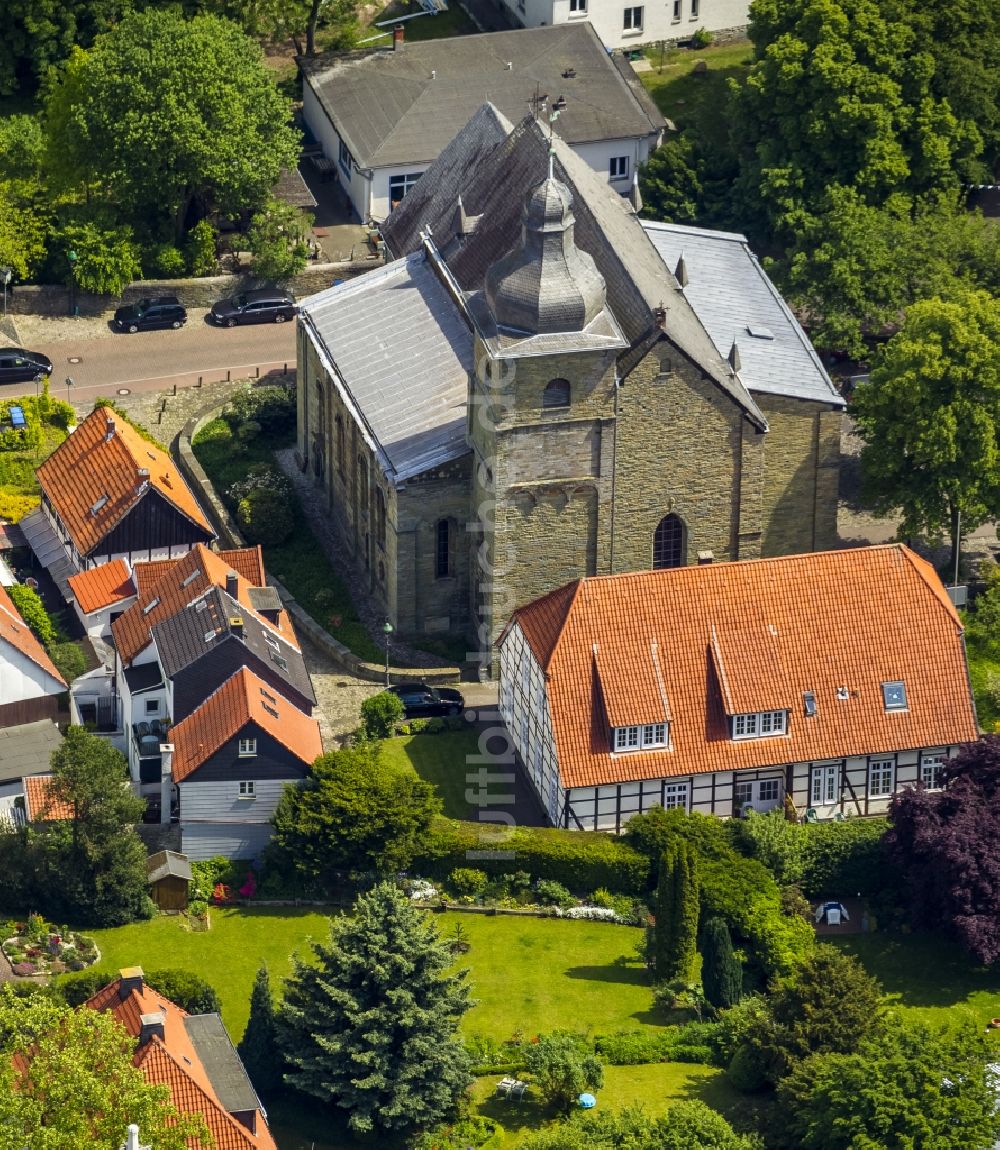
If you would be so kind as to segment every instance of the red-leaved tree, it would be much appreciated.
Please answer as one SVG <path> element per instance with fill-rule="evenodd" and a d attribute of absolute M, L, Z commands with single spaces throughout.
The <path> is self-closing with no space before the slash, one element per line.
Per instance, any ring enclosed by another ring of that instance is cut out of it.
<path fill-rule="evenodd" d="M 962 750 L 947 766 L 945 790 L 904 790 L 894 798 L 889 815 L 891 825 L 884 842 L 903 873 L 914 925 L 943 930 L 955 937 L 972 956 L 986 965 L 1000 960 L 1000 749 L 1000 736 L 988 736 Z"/>

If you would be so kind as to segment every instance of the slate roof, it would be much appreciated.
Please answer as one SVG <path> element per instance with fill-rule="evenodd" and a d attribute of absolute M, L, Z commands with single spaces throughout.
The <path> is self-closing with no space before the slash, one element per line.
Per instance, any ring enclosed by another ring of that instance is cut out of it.
<path fill-rule="evenodd" d="M 131 577 L 130 569 L 123 559 L 117 558 L 69 577 L 68 582 L 77 603 L 84 614 L 89 614 L 134 596 L 136 592 Z"/>
<path fill-rule="evenodd" d="M 683 293 L 705 325 L 719 354 L 726 357 L 735 339 L 740 355 L 740 378 L 752 393 L 763 393 L 815 400 L 838 407 L 846 406 L 797 320 L 761 266 L 744 235 L 644 221 L 642 226 L 668 268 L 674 268 L 683 254 L 688 280 Z"/>
<path fill-rule="evenodd" d="M 303 698 L 315 704 L 315 696 L 301 651 L 253 611 L 218 587 L 211 587 L 188 605 L 151 628 L 160 665 L 166 678 L 172 679 L 224 642 L 237 642 Z M 241 619 L 239 633 L 233 624 L 233 619 Z"/>
<path fill-rule="evenodd" d="M 311 297 L 302 303 L 299 320 L 313 336 L 330 373 L 343 384 L 348 403 L 355 410 L 391 477 L 400 482 L 466 451 L 465 428 L 468 376 L 473 367 L 471 334 L 462 312 L 421 252 L 417 253 Z"/>
<path fill-rule="evenodd" d="M 174 783 L 185 780 L 226 743 L 252 724 L 266 732 L 298 758 L 306 770 L 323 751 L 318 722 L 305 715 L 283 696 L 246 668 L 242 668 L 213 693 L 202 705 L 170 730 L 170 737 L 175 749 L 172 765 Z"/>
<path fill-rule="evenodd" d="M 67 684 L 53 663 L 42 645 L 24 621 L 17 609 L 6 588 L 0 585 L 0 654 L 5 643 L 35 664 L 54 681 L 50 684 L 46 684 L 47 692 L 52 695 L 67 688 Z"/>
<path fill-rule="evenodd" d="M 0 783 L 9 782 L 35 774 L 48 772 L 51 768 L 51 755 L 61 745 L 62 737 L 56 724 L 47 719 L 9 727 L 0 727 Z"/>
<path fill-rule="evenodd" d="M 162 682 L 162 676 L 158 662 L 152 661 L 128 667 L 123 671 L 123 676 L 132 695 L 160 686 Z"/>
<path fill-rule="evenodd" d="M 306 81 L 361 168 L 432 162 L 483 103 L 490 102 L 514 122 L 522 117 L 537 93 L 567 100 L 558 124 L 570 144 L 649 136 L 665 128 L 664 118 L 634 80 L 627 61 L 612 62 L 590 22 L 585 22 L 407 43 L 401 51 L 381 51 L 339 59 L 331 66 L 319 61 L 306 71 Z"/>
<path fill-rule="evenodd" d="M 701 321 L 624 198 L 544 124 L 529 117 L 522 120 L 502 143 L 485 147 L 470 124 L 439 157 L 381 227 L 390 250 L 399 257 L 421 248 L 421 231 L 429 229 L 459 287 L 468 294 L 481 291 L 489 268 L 504 256 L 520 241 L 522 210 L 528 195 L 547 175 L 550 149 L 554 152 L 554 174 L 572 192 L 576 245 L 592 257 L 606 284 L 608 307 L 632 347 L 661 332 L 692 360 L 762 428 L 767 424 L 755 401 L 714 344 Z M 469 173 L 460 190 L 466 215 L 479 220 L 466 238 L 458 236 L 454 171 Z M 658 327 L 655 312 L 662 306 L 666 314 Z M 623 375 L 635 364 L 627 363 Z"/>
<path fill-rule="evenodd" d="M 151 488 L 211 539 L 215 535 L 204 514 L 167 452 L 141 438 L 135 428 L 110 408 L 97 407 L 42 464 L 35 473 L 41 486 L 81 555 L 89 555 L 144 496 Z"/>
<path fill-rule="evenodd" d="M 120 977 L 99 991 L 84 1004 L 86 1008 L 110 1012 L 134 1039 L 140 1036 L 142 1014 L 163 1014 L 163 1040 L 156 1035 L 137 1049 L 133 1061 L 150 1083 L 168 1086 L 173 1104 L 182 1112 L 202 1115 L 212 1138 L 213 1150 L 277 1150 L 254 1093 L 254 1104 L 245 1108 L 257 1111 L 255 1133 L 231 1116 L 219 1092 L 228 1094 L 228 1081 L 216 1083 L 211 1074 L 212 1067 L 205 1064 L 188 1030 L 188 1023 L 194 1018 L 145 983 L 122 994 Z M 142 976 L 142 968 L 130 968 L 121 974 Z M 199 1142 L 190 1150 L 202 1150 Z"/>
<path fill-rule="evenodd" d="M 222 554 L 217 554 L 198 543 L 189 553 L 175 563 L 157 569 L 158 577 L 154 583 L 139 575 L 140 597 L 112 625 L 112 635 L 121 660 L 126 667 L 149 644 L 151 628 L 176 614 L 200 596 L 211 586 L 225 587 L 229 574 L 237 574 L 237 600 L 246 611 L 253 611 L 249 596 L 250 583 L 224 560 Z M 264 623 L 292 645 L 299 647 L 288 614 L 284 611 L 276 624 Z"/>
<path fill-rule="evenodd" d="M 932 567 L 905 547 L 895 545 L 582 579 L 514 613 L 544 673 L 562 784 L 567 788 L 804 762 L 958 744 L 978 738 L 977 720 L 969 685 L 961 622 Z M 657 721 L 661 705 L 669 706 L 671 750 L 611 754 L 610 726 Z M 728 735 L 727 714 L 783 708 L 789 712 L 787 736 L 734 741 Z M 881 684 L 903 680 L 909 704 L 907 711 L 885 711 Z M 815 693 L 816 715 L 805 717 L 803 692 Z"/>

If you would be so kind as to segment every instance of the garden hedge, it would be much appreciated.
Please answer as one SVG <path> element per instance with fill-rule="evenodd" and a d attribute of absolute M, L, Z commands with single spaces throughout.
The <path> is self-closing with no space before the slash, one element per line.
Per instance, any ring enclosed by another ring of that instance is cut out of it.
<path fill-rule="evenodd" d="M 441 818 L 434 822 L 411 865 L 412 873 L 444 881 L 453 870 L 474 867 L 492 876 L 526 871 L 535 879 L 549 879 L 560 883 L 576 894 L 583 895 L 601 888 L 617 893 L 636 896 L 645 892 L 648 871 L 648 860 L 619 839 L 609 836 L 546 828 L 519 827 L 507 830 L 494 824 L 461 822 Z"/>
<path fill-rule="evenodd" d="M 863 897 L 871 897 L 880 893 L 886 884 L 891 866 L 882 843 L 888 824 L 885 818 L 856 818 L 843 821 L 808 825 L 804 828 L 803 867 L 801 884 L 804 892 L 810 899 L 832 894 L 838 896 L 859 894 Z"/>

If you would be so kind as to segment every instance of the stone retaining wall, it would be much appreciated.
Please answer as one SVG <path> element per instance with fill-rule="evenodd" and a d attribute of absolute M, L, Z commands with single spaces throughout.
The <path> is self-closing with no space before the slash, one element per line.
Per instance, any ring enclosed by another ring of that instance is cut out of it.
<path fill-rule="evenodd" d="M 167 280 L 137 281 L 127 287 L 120 298 L 78 291 L 75 301 L 80 314 L 95 316 L 113 312 L 118 306 L 134 302 L 146 296 L 167 294 L 176 295 L 185 307 L 207 308 L 220 299 L 254 287 L 261 281 L 249 275 L 221 275 L 209 277 Z M 69 307 L 69 288 L 64 285 L 18 285 L 8 289 L 8 312 L 18 314 L 66 315 Z M 298 299 L 332 286 L 334 279 L 350 279 L 380 265 L 366 261 L 351 263 L 325 263 L 311 264 L 287 283 Z"/>
<path fill-rule="evenodd" d="M 213 527 L 226 548 L 244 547 L 246 543 L 237 526 L 193 452 L 192 441 L 199 431 L 212 419 L 217 417 L 221 409 L 215 404 L 190 419 L 177 438 L 174 453 L 184 477 L 200 496 Z M 304 635 L 348 674 L 369 682 L 384 682 L 386 667 L 362 660 L 320 626 L 295 599 L 279 580 L 269 574 L 268 582 L 276 588 L 299 633 Z M 460 671 L 458 667 L 413 668 L 402 669 L 389 666 L 389 680 L 395 683 L 419 680 L 439 686 L 460 681 Z"/>

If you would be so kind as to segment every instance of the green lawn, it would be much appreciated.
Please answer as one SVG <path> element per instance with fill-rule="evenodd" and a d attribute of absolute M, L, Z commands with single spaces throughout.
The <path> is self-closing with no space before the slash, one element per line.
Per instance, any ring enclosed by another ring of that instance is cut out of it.
<path fill-rule="evenodd" d="M 737 42 L 699 50 L 666 50 L 663 67 L 659 67 L 661 55 L 657 48 L 649 48 L 646 53 L 652 65 L 652 71 L 640 73 L 640 77 L 663 114 L 671 120 L 679 130 L 691 129 L 710 142 L 717 140 L 720 144 L 726 139 L 729 129 L 728 117 L 721 114 L 727 95 L 729 78 L 745 76 L 752 49 L 749 43 Z M 704 61 L 709 69 L 704 75 L 692 72 L 697 61 Z"/>
<path fill-rule="evenodd" d="M 414 770 L 422 779 L 435 785 L 444 805 L 444 814 L 450 818 L 475 821 L 481 808 L 466 802 L 467 772 L 466 759 L 471 755 L 478 754 L 477 735 L 473 730 L 454 732 L 446 732 L 436 735 L 424 734 L 385 740 L 382 745 L 383 759 L 402 770 Z"/>
<path fill-rule="evenodd" d="M 975 967 L 951 941 L 934 935 L 916 934 L 877 934 L 825 939 L 857 956 L 869 972 L 880 980 L 887 995 L 907 1013 L 934 1025 L 972 1026 L 981 1031 L 989 1020 L 1000 1015 L 1000 969 Z"/>

